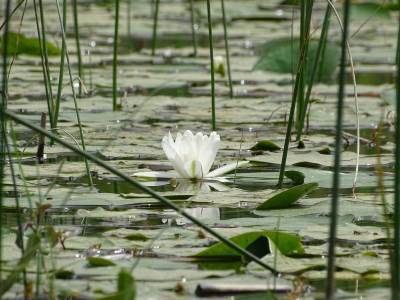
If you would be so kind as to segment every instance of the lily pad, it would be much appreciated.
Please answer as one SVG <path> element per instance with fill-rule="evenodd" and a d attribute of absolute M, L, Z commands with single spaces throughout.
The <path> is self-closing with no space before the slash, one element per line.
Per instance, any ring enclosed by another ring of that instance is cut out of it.
<path fill-rule="evenodd" d="M 98 267 L 113 266 L 116 264 L 110 260 L 101 257 L 93 256 L 89 256 L 91 257 L 87 257 L 88 266 L 93 267 Z"/>
<path fill-rule="evenodd" d="M 289 207 L 295 202 L 308 193 L 318 187 L 318 183 L 308 183 L 306 184 L 298 185 L 273 196 L 255 208 L 258 210 L 280 209 Z"/>
<path fill-rule="evenodd" d="M 7 54 L 11 55 L 16 54 L 25 54 L 35 56 L 41 56 L 40 50 L 40 46 L 38 38 L 29 38 L 24 35 L 13 32 L 8 32 L 8 39 Z M 55 45 L 47 41 L 46 43 L 47 51 L 49 56 L 58 55 L 60 54 L 60 49 Z M 3 45 L 2 38 L 0 38 L 0 47 L 2 53 L 3 51 Z"/>
<path fill-rule="evenodd" d="M 299 59 L 299 43 L 298 39 L 280 38 L 268 42 L 264 44 L 260 52 L 260 57 L 252 69 L 257 70 L 262 70 L 280 73 L 295 73 L 297 62 Z M 325 51 L 325 55 L 322 63 L 321 78 L 316 78 L 316 82 L 323 82 L 327 83 L 332 82 L 339 59 L 339 48 L 334 42 L 327 42 Z M 307 79 L 309 80 L 312 68 L 316 55 L 318 45 L 318 41 L 313 40 L 309 43 L 309 47 L 307 59 Z"/>
<path fill-rule="evenodd" d="M 269 140 L 260 140 L 262 141 L 258 141 L 254 146 L 250 148 L 250 150 L 255 151 L 277 151 L 281 149 L 281 147 L 280 147 L 273 142 Z"/>
<path fill-rule="evenodd" d="M 250 232 L 238 235 L 229 239 L 234 243 L 252 253 L 258 257 L 262 257 L 273 252 L 268 242 L 272 242 L 283 255 L 290 255 L 296 253 L 304 253 L 304 250 L 301 244 L 299 237 L 295 235 L 276 231 L 262 231 L 260 232 Z M 199 258 L 208 258 L 231 259 L 235 257 L 238 259 L 242 256 L 237 251 L 231 248 L 222 242 L 218 242 L 218 243 L 196 254 L 194 257 Z"/>

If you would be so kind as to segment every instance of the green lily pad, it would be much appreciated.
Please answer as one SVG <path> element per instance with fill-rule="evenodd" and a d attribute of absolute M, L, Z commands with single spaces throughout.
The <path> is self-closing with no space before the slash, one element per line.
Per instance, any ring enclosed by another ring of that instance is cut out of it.
<path fill-rule="evenodd" d="M 277 151 L 281 149 L 281 147 L 280 147 L 273 142 L 269 140 L 260 140 L 262 141 L 258 141 L 254 146 L 250 148 L 250 150 L 255 151 Z"/>
<path fill-rule="evenodd" d="M 254 66 L 252 70 L 261 70 L 279 73 L 295 73 L 297 62 L 299 58 L 299 43 L 298 39 L 280 38 L 268 42 L 264 44 L 260 53 L 260 57 Z M 339 61 L 339 48 L 334 42 L 327 42 L 324 57 L 322 64 L 321 77 L 315 79 L 315 82 L 322 82 L 326 83 L 333 82 L 335 71 Z M 313 65 L 315 59 L 319 41 L 313 40 L 309 43 L 309 47 L 307 61 L 307 81 L 310 78 Z"/>
<path fill-rule="evenodd" d="M 298 236 L 292 234 L 276 231 L 261 231 L 259 232 L 250 232 L 238 235 L 230 238 L 231 241 L 258 257 L 262 257 L 268 254 L 271 254 L 273 250 L 271 248 L 269 242 L 272 242 L 279 252 L 285 255 L 300 254 L 305 252 Z M 237 251 L 231 248 L 222 242 L 218 242 L 218 243 L 194 255 L 197 258 L 209 258 L 230 259 L 235 258 L 239 259 L 241 256 Z"/>
<path fill-rule="evenodd" d="M 93 267 L 100 267 L 113 266 L 116 264 L 110 260 L 101 257 L 93 256 L 89 256 L 91 257 L 87 257 L 86 259 L 88 263 L 88 266 Z"/>
<path fill-rule="evenodd" d="M 38 38 L 29 38 L 24 35 L 13 32 L 8 32 L 8 39 L 7 54 L 11 55 L 16 54 L 25 54 L 35 56 L 40 56 L 41 54 L 40 50 L 40 46 Z M 48 56 L 59 55 L 61 50 L 55 45 L 47 41 L 46 44 Z M 2 53 L 3 51 L 3 47 L 2 38 L 0 38 L 0 47 Z"/>
<path fill-rule="evenodd" d="M 293 183 L 297 185 L 302 184 L 304 183 L 305 177 L 304 173 L 300 172 L 301 171 L 291 170 L 287 170 L 289 171 L 285 171 L 284 174 L 285 176 L 293 181 Z"/>
<path fill-rule="evenodd" d="M 280 209 L 289 207 L 295 202 L 308 193 L 318 187 L 318 183 L 308 183 L 293 187 L 277 194 L 268 199 L 263 203 L 256 207 L 257 210 Z"/>

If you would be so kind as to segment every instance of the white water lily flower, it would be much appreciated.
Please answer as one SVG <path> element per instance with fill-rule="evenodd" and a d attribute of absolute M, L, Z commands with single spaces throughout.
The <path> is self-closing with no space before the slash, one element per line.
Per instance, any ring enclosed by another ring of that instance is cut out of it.
<path fill-rule="evenodd" d="M 178 133 L 175 140 L 170 133 L 162 138 L 162 147 L 167 157 L 177 174 L 170 172 L 146 172 L 136 173 L 135 176 L 142 177 L 170 178 L 179 177 L 179 178 L 194 179 L 210 178 L 217 177 L 229 172 L 246 163 L 248 161 L 235 162 L 216 169 L 210 172 L 212 166 L 219 148 L 220 141 L 220 137 L 216 132 L 212 132 L 209 136 L 199 132 L 194 135 L 190 130 L 186 130 L 184 134 Z"/>

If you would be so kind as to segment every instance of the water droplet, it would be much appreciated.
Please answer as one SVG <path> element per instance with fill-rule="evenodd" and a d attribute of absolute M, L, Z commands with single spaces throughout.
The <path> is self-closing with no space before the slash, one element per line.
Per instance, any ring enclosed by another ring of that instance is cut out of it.
<path fill-rule="evenodd" d="M 282 9 L 279 9 L 275 11 L 275 15 L 278 16 L 282 16 L 284 12 L 283 11 Z"/>
<path fill-rule="evenodd" d="M 93 48 L 96 47 L 96 42 L 92 40 L 91 42 L 90 40 L 89 46 Z"/>

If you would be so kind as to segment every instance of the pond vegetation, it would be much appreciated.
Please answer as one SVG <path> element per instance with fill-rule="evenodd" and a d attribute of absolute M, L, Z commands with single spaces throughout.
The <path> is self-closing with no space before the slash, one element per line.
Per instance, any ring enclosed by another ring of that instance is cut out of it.
<path fill-rule="evenodd" d="M 0 39 L 1 68 L 0 145 L 0 298 L 10 299 L 400 299 L 400 153 L 399 46 L 399 3 L 393 1 L 257 0 L 2 0 L 1 4 Z"/>

